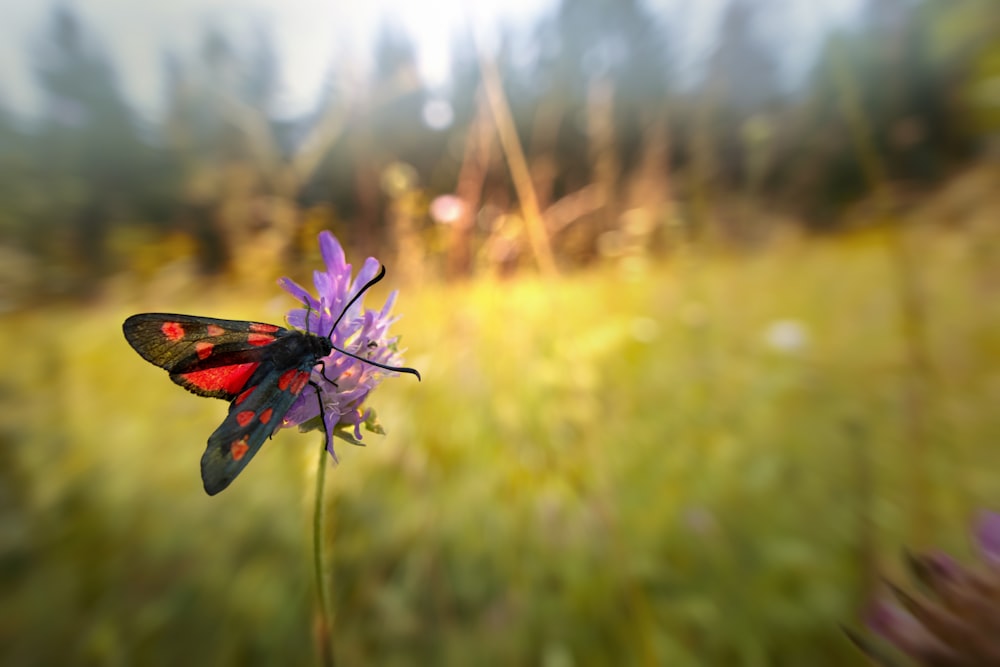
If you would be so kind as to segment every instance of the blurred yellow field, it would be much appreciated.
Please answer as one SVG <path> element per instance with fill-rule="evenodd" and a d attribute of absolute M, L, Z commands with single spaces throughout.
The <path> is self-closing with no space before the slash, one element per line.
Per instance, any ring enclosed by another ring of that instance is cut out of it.
<path fill-rule="evenodd" d="M 328 473 L 328 554 L 336 654 L 342 664 L 740 665 L 861 664 L 837 624 L 855 625 L 875 571 L 893 573 L 900 546 L 927 547 L 926 540 L 966 553 L 965 520 L 974 507 L 994 504 L 1000 492 L 1000 307 L 990 295 L 996 265 L 970 233 L 912 234 L 925 317 L 919 340 L 927 368 L 914 368 L 888 244 L 878 238 L 791 243 L 760 255 L 709 257 L 682 254 L 670 263 L 612 265 L 545 281 L 531 277 L 402 290 L 396 308 L 407 363 L 420 369 L 425 381 L 390 378 L 369 398 L 388 434 L 366 434 L 364 449 L 340 443 L 341 464 Z M 132 312 L 161 309 L 279 322 L 292 303 L 276 289 L 233 293 L 217 286 L 181 303 L 150 293 L 124 300 L 114 293 L 87 306 L 54 306 L 5 317 L 0 333 L 6 352 L 0 402 L 0 547 L 4 593 L 0 603 L 0 638 L 9 664 L 103 664 L 310 664 L 314 659 L 316 608 L 310 557 L 313 476 L 320 435 L 281 431 L 228 490 L 211 499 L 202 490 L 197 465 L 207 437 L 225 414 L 224 403 L 188 395 L 132 352 L 121 335 L 121 321 Z"/>

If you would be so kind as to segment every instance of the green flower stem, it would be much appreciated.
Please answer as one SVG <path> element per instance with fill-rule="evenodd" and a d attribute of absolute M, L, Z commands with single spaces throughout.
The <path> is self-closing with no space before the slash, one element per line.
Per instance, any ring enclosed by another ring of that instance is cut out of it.
<path fill-rule="evenodd" d="M 319 651 L 321 664 L 327 667 L 334 667 L 333 640 L 330 605 L 324 567 L 323 542 L 323 535 L 325 500 L 325 475 L 328 464 L 327 459 L 326 438 L 321 441 L 316 474 L 316 485 L 313 522 L 314 538 L 313 551 L 316 585 L 319 599 L 320 625 L 318 632 Z"/>

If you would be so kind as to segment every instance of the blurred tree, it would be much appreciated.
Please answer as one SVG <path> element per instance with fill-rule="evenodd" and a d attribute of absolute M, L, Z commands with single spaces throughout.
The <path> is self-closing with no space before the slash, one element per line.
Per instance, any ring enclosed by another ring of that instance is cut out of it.
<path fill-rule="evenodd" d="M 356 143 L 352 152 L 358 168 L 368 176 L 357 183 L 359 187 L 377 188 L 378 195 L 373 191 L 364 196 L 373 203 L 366 215 L 354 221 L 360 230 L 373 230 L 365 236 L 378 238 L 395 256 L 395 262 L 405 279 L 417 279 L 425 252 L 421 236 L 426 216 L 419 192 L 422 188 L 419 175 L 430 173 L 439 158 L 441 148 L 436 135 L 423 120 L 423 110 L 429 95 L 419 81 L 415 48 L 411 39 L 400 26 L 388 21 L 382 26 L 375 44 L 375 65 L 372 84 L 373 98 L 367 114 L 357 119 L 366 125 L 369 143 L 365 147 Z M 379 98 L 389 92 L 389 98 Z"/>
<path fill-rule="evenodd" d="M 140 140 L 140 131 L 133 113 L 118 87 L 114 70 L 95 36 L 87 32 L 77 15 L 70 8 L 57 6 L 52 11 L 47 28 L 35 53 L 35 70 L 44 98 L 43 112 L 37 126 L 36 154 L 41 163 L 39 174 L 45 193 L 46 211 L 35 221 L 47 223 L 32 225 L 29 245 L 52 258 L 61 258 L 86 278 L 94 279 L 109 270 L 107 239 L 115 219 L 122 220 L 147 186 L 152 167 L 151 152 Z M 91 280 L 75 280 L 65 285 L 77 290 L 86 290 L 95 286 Z"/>
<path fill-rule="evenodd" d="M 955 156 L 957 123 L 951 93 L 954 84 L 945 62 L 933 57 L 931 46 L 932 17 L 939 3 L 925 1 L 915 7 L 905 0 L 868 0 L 862 30 L 862 37 L 867 43 L 858 53 L 868 62 L 850 61 L 852 77 L 859 81 L 863 107 L 873 128 L 876 147 L 885 158 L 891 179 L 914 185 L 926 185 L 942 177 Z"/>
<path fill-rule="evenodd" d="M 899 192 L 914 191 L 936 182 L 969 158 L 971 146 L 966 112 L 957 101 L 956 91 L 966 84 L 969 59 L 985 45 L 981 40 L 973 51 L 940 49 L 941 19 L 952 14 L 962 3 L 923 2 L 916 5 L 902 0 L 868 0 L 857 27 L 829 35 L 817 62 L 798 119 L 781 172 L 782 192 L 805 212 L 813 224 L 828 226 L 835 224 L 845 205 L 866 195 L 873 183 L 890 186 Z"/>
<path fill-rule="evenodd" d="M 564 191 L 578 188 L 590 181 L 586 117 L 587 101 L 597 81 L 612 82 L 614 128 L 621 166 L 625 171 L 636 165 L 649 116 L 667 105 L 670 86 L 670 70 L 664 30 L 653 14 L 639 0 L 563 0 L 553 18 L 542 21 L 536 34 L 539 45 L 535 89 L 542 91 L 562 108 L 557 138 L 558 162 Z M 546 137 L 538 136 L 538 143 L 544 146 Z"/>
<path fill-rule="evenodd" d="M 40 237 L 37 229 L 42 223 L 46 202 L 44 189 L 37 176 L 39 165 L 32 152 L 34 137 L 27 132 L 26 123 L 21 122 L 4 107 L 0 105 L 0 171 L 0 199 L 4 204 L 0 208 L 0 314 L 22 305 L 38 293 L 42 263 L 35 261 L 32 255 L 39 253 Z"/>
<path fill-rule="evenodd" d="M 965 117 L 957 120 L 950 129 L 952 139 L 958 143 L 960 148 L 968 148 L 967 142 L 994 142 L 1000 130 L 1000 13 L 992 0 L 965 0 L 959 3 L 924 2 L 919 9 L 927 28 L 929 59 L 941 72 L 937 78 L 949 84 L 946 89 L 938 92 L 948 104 L 958 108 Z"/>
<path fill-rule="evenodd" d="M 205 33 L 197 67 L 186 66 L 176 57 L 168 61 L 169 100 L 168 131 L 174 149 L 184 162 L 186 174 L 185 206 L 190 227 L 200 244 L 203 269 L 216 270 L 227 267 L 249 278 L 271 278 L 295 251 L 301 225 L 300 201 L 307 185 L 343 130 L 348 110 L 341 97 L 325 96 L 318 111 L 299 121 L 282 121 L 274 117 L 280 67 L 267 30 L 256 30 L 253 43 L 240 50 L 219 30 L 210 29 Z"/>
<path fill-rule="evenodd" d="M 710 58 L 702 94 L 707 95 L 715 160 L 721 182 L 734 189 L 744 185 L 750 177 L 748 170 L 746 131 L 749 126 L 776 112 L 781 98 L 776 54 L 772 51 L 773 45 L 766 42 L 755 27 L 767 6 L 747 0 L 731 0 L 724 13 L 716 42 L 718 46 Z"/>
<path fill-rule="evenodd" d="M 0 153 L 0 199 L 6 203 L 0 209 L 0 239 L 4 245 L 26 248 L 32 236 L 30 231 L 32 226 L 27 220 L 37 218 L 37 209 L 40 204 L 37 200 L 38 188 L 32 187 L 34 162 L 31 158 L 32 138 L 28 133 L 24 123 L 20 123 L 8 109 L 0 103 L 0 145 L 5 148 Z"/>
<path fill-rule="evenodd" d="M 671 82 L 668 51 L 663 28 L 644 4 L 635 0 L 563 0 L 553 17 L 542 22 L 536 32 L 538 51 L 534 88 L 544 94 L 530 146 L 534 156 L 551 156 L 550 177 L 553 183 L 541 186 L 543 210 L 570 194 L 584 194 L 583 188 L 593 184 L 597 189 L 576 198 L 576 205 L 559 207 L 589 221 L 589 233 L 576 241 L 577 253 L 593 253 L 595 236 L 616 225 L 622 206 L 619 190 L 630 173 L 648 162 L 646 137 L 665 121 Z M 561 220 L 555 226 L 561 229 L 573 221 Z M 660 159 L 666 159 L 665 151 L 659 149 Z"/>
<path fill-rule="evenodd" d="M 259 72 L 251 65 L 255 59 L 239 53 L 220 29 L 211 26 L 204 32 L 195 64 L 188 64 L 174 54 L 165 60 L 168 106 L 166 128 L 171 148 L 182 162 L 185 175 L 183 203 L 185 225 L 197 243 L 201 268 L 207 271 L 216 271 L 227 265 L 258 226 L 252 199 L 262 188 L 267 160 L 277 148 L 272 141 L 267 114 L 275 84 L 268 79 L 272 68 L 266 66 Z M 255 56 L 266 60 L 273 51 L 267 46 L 257 46 Z M 266 33 L 258 32 L 257 37 L 266 41 Z"/>
<path fill-rule="evenodd" d="M 294 119 L 277 117 L 280 63 L 269 32 L 262 27 L 246 42 L 235 42 L 220 28 L 205 29 L 197 54 L 169 54 L 164 60 L 167 108 L 162 124 L 139 119 L 120 90 L 109 56 L 72 9 L 55 7 L 33 52 L 44 112 L 31 123 L 0 113 L 0 195 L 7 202 L 0 216 L 3 239 L 53 274 L 44 284 L 82 290 L 119 265 L 132 265 L 132 253 L 165 220 L 180 226 L 196 247 L 203 270 L 246 267 L 261 276 L 297 252 L 308 224 L 335 225 L 365 253 L 381 253 L 387 245 L 412 264 L 429 251 L 445 253 L 450 276 L 470 271 L 483 246 L 498 245 L 508 269 L 516 266 L 525 241 L 513 183 L 495 143 L 494 118 L 479 107 L 481 83 L 477 52 L 469 41 L 454 48 L 453 78 L 446 90 L 427 90 L 418 79 L 414 46 L 404 31 L 388 22 L 378 34 L 372 75 L 360 77 L 349 58 L 333 59 L 326 88 L 313 112 Z M 975 148 L 993 142 L 1000 126 L 1000 15 L 993 0 L 867 0 L 857 24 L 828 37 L 806 86 L 782 89 L 775 40 L 762 31 L 763 12 L 780 11 L 781 2 L 729 1 L 703 80 L 686 89 L 674 85 L 667 31 L 641 0 L 562 0 L 555 12 L 527 31 L 503 30 L 494 58 L 544 226 L 562 257 L 579 262 L 649 235 L 669 213 L 673 197 L 695 204 L 691 210 L 720 209 L 722 219 L 760 222 L 762 207 L 794 206 L 814 228 L 836 225 L 845 206 L 866 197 L 873 182 L 916 193 L 967 163 Z M 426 226 L 427 195 L 458 190 L 468 210 L 447 232 Z M 443 126 L 426 120 L 433 104 L 448 112 Z M 682 174 L 676 187 L 670 182 L 672 168 Z"/>
<path fill-rule="evenodd" d="M 760 235 L 763 217 L 755 202 L 769 179 L 774 162 L 775 133 L 787 104 L 780 85 L 776 44 L 761 31 L 762 21 L 774 7 L 773 3 L 752 3 L 747 0 L 730 0 L 723 13 L 715 40 L 716 47 L 708 58 L 705 76 L 693 90 L 689 104 L 684 107 L 687 116 L 675 124 L 675 132 L 686 139 L 685 155 L 691 160 L 691 198 L 695 205 L 691 229 L 698 233 L 723 234 L 728 238 L 745 242 Z"/>
<path fill-rule="evenodd" d="M 400 192 L 386 187 L 387 168 L 394 163 L 407 164 L 421 175 L 433 173 L 447 147 L 442 135 L 423 122 L 423 110 L 430 96 L 418 77 L 414 46 L 405 32 L 388 22 L 380 28 L 375 46 L 375 64 L 371 77 L 356 77 L 345 62 L 331 65 L 330 83 L 319 104 L 317 116 L 322 117 L 339 108 L 345 115 L 342 130 L 306 178 L 303 204 L 332 203 L 348 227 L 345 234 L 363 253 L 377 254 L 380 248 L 388 246 L 398 255 L 410 252 L 423 253 L 420 237 L 422 221 L 409 214 L 387 220 L 389 205 Z M 415 193 L 419 184 L 415 181 L 407 186 Z M 422 213 L 414 209 L 409 212 L 422 218 Z M 417 200 L 408 199 L 408 204 L 418 204 Z"/>

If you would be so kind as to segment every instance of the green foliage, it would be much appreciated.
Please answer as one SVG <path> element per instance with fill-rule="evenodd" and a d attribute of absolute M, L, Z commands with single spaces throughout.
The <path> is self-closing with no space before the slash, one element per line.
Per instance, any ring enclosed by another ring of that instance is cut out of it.
<path fill-rule="evenodd" d="M 996 413 L 1000 312 L 984 292 L 984 267 L 973 238 L 941 234 L 914 240 L 921 250 L 933 375 L 928 379 L 926 485 L 915 495 L 905 475 L 916 455 L 902 435 L 907 414 L 899 396 L 907 370 L 890 264 L 881 238 L 782 249 L 754 259 L 680 257 L 668 267 L 624 266 L 547 282 L 530 279 L 403 292 L 399 307 L 408 363 L 421 369 L 425 381 L 390 380 L 371 398 L 388 435 L 365 434 L 365 448 L 340 446 L 341 465 L 328 473 L 327 544 L 336 653 L 343 664 L 742 665 L 840 665 L 861 663 L 837 626 L 856 623 L 871 559 L 863 557 L 869 519 L 880 551 L 894 563 L 914 511 L 929 516 L 936 545 L 961 544 L 970 508 L 995 504 L 1000 490 L 1000 418 Z M 197 466 L 206 438 L 225 412 L 223 403 L 189 396 L 132 353 L 119 333 L 119 322 L 146 303 L 39 312 L 6 319 L 0 333 L 9 355 L 0 384 L 0 559 L 0 654 L 5 664 L 309 664 L 314 660 L 310 514 L 317 435 L 281 431 L 230 489 L 214 499 L 203 494 Z M 280 320 L 280 302 L 261 313 L 261 296 L 208 292 L 176 310 Z M 763 335 L 773 322 L 790 317 L 809 333 L 805 347 L 770 348 Z"/>

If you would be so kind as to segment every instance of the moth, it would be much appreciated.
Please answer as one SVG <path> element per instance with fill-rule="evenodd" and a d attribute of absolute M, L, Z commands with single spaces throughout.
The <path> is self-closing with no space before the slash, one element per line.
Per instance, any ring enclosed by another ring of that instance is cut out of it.
<path fill-rule="evenodd" d="M 322 413 L 321 390 L 311 379 L 313 370 L 324 362 L 334 351 L 384 369 L 421 376 L 413 368 L 387 366 L 335 347 L 331 340 L 334 331 L 351 305 L 386 274 L 383 266 L 378 275 L 363 286 L 344 308 L 326 336 L 286 328 L 266 323 L 165 313 L 145 313 L 133 315 L 124 321 L 123 330 L 126 340 L 143 358 L 168 372 L 172 381 L 197 395 L 223 399 L 230 403 L 228 415 L 210 437 L 201 460 L 201 472 L 205 491 L 213 496 L 229 486 L 278 427 L 306 386 L 311 384 L 316 387 Z"/>

